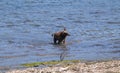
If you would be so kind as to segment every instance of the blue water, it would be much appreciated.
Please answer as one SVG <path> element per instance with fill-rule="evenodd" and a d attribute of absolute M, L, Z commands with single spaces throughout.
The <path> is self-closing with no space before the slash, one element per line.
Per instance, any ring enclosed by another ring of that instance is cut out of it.
<path fill-rule="evenodd" d="M 120 59 L 120 0 L 11 0 L 0 0 L 0 66 L 2 67 L 6 67 L 19 65 L 24 63 L 41 61 L 60 60 L 62 55 L 62 59 L 71 59 L 90 60 L 94 60 L 115 59 Z M 53 45 L 53 39 L 51 35 L 53 33 L 57 31 L 60 31 L 64 28 L 62 27 L 66 27 L 68 32 L 72 35 L 68 37 L 67 38 L 67 44 L 65 45 Z"/>

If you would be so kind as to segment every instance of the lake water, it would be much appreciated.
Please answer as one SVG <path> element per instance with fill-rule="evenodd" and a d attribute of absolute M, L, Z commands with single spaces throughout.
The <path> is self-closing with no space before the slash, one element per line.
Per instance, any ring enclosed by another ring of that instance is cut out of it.
<path fill-rule="evenodd" d="M 8 67 L 19 65 L 24 63 L 33 62 L 44 61 L 59 60 L 63 59 L 68 60 L 74 59 L 83 60 L 95 60 L 116 59 L 120 59 L 120 0 L 11 0 L 0 0 L 0 69 L 2 69 Z M 63 30 L 63 27 L 66 27 L 68 32 L 72 35 L 68 37 L 67 38 L 67 44 L 65 45 L 54 45 L 52 39 L 53 41 L 52 33 Z"/>

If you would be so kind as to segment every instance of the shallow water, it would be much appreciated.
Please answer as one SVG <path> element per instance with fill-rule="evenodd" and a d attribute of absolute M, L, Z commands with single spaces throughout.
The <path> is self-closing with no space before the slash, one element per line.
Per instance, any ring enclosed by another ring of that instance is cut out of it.
<path fill-rule="evenodd" d="M 64 1 L 66 0 L 11 0 L 13 1 L 7 0 L 1 0 L 0 3 L 0 68 L 15 66 L 21 64 L 29 62 L 44 61 L 56 60 L 69 59 L 91 60 L 95 60 L 114 59 L 120 59 L 120 0 L 70 0 Z M 54 45 L 53 43 L 51 34 L 57 31 L 59 31 L 63 29 L 63 27 L 66 27 L 71 36 L 67 37 L 67 44 L 65 45 Z"/>

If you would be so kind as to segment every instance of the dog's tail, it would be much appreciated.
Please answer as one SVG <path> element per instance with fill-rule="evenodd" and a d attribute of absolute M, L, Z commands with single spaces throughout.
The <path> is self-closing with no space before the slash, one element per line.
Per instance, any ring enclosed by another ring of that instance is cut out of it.
<path fill-rule="evenodd" d="M 53 32 L 52 36 L 53 38 L 54 34 Z"/>

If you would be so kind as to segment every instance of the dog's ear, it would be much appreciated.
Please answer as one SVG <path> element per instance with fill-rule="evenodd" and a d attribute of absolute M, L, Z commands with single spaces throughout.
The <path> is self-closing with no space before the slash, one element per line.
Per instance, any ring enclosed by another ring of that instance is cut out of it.
<path fill-rule="evenodd" d="M 64 31 L 66 31 L 66 28 L 64 26 Z"/>

